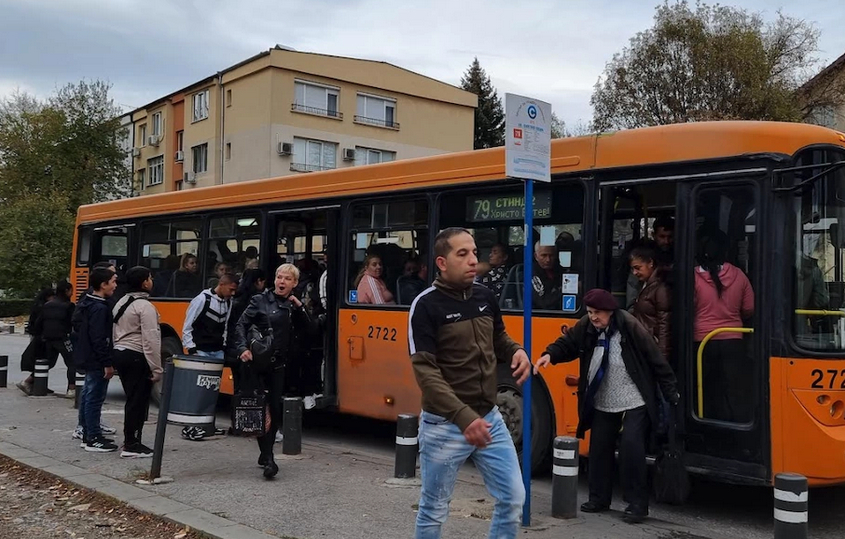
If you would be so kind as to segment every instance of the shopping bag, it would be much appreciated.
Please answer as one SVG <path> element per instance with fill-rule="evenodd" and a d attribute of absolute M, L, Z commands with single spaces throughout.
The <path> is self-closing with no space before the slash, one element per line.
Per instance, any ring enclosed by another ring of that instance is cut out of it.
<path fill-rule="evenodd" d="M 254 369 L 245 363 L 242 367 L 242 379 L 241 388 L 232 398 L 232 426 L 233 434 L 248 437 L 260 437 L 269 431 L 271 422 L 268 399 L 266 393 L 261 389 Z"/>
<path fill-rule="evenodd" d="M 681 442 L 678 438 L 676 421 L 673 417 L 668 423 L 668 441 L 661 453 L 656 460 L 654 469 L 653 486 L 655 498 L 659 502 L 677 505 L 684 504 L 690 494 L 690 479 L 685 464 L 685 457 Z"/>

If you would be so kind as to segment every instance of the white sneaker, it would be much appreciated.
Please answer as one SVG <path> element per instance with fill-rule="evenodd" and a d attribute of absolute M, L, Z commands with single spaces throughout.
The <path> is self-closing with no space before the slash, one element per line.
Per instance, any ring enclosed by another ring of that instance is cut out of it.
<path fill-rule="evenodd" d="M 281 431 L 277 431 L 275 438 L 275 442 L 278 443 L 282 443 L 283 441 L 283 435 Z"/>
<path fill-rule="evenodd" d="M 72 439 L 77 439 L 82 440 L 83 438 L 83 427 L 81 426 L 77 426 L 73 432 L 72 435 Z"/>
<path fill-rule="evenodd" d="M 115 428 L 108 426 L 101 422 L 100 427 L 101 433 L 104 435 L 111 435 L 116 434 L 117 430 Z"/>
<path fill-rule="evenodd" d="M 316 403 L 315 398 L 314 396 L 307 396 L 303 398 L 304 407 L 307 411 L 316 407 Z"/>

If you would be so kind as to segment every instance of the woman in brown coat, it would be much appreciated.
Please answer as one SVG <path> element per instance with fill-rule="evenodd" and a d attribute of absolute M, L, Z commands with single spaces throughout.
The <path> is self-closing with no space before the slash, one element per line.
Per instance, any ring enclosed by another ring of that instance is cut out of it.
<path fill-rule="evenodd" d="M 671 290 L 664 280 L 663 275 L 664 269 L 658 265 L 656 244 L 649 242 L 632 250 L 630 256 L 630 265 L 633 275 L 638 279 L 642 286 L 635 301 L 630 310 L 634 316 L 648 331 L 655 338 L 661 353 L 667 361 L 671 363 L 671 333 L 670 329 L 671 309 Z"/>

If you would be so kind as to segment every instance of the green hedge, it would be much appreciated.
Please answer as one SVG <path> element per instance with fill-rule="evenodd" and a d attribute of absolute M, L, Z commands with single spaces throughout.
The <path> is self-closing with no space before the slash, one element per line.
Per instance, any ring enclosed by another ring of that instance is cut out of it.
<path fill-rule="evenodd" d="M 24 315 L 28 315 L 32 304 L 32 299 L 0 299 L 0 318 L 7 317 L 14 317 Z"/>

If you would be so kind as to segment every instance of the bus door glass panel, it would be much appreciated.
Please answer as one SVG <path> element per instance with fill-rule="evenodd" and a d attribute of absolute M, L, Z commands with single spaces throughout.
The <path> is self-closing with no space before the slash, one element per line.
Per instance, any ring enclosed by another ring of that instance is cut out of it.
<path fill-rule="evenodd" d="M 239 276 L 247 269 L 260 267 L 260 239 L 261 227 L 260 218 L 256 215 L 243 215 L 216 216 L 209 219 L 209 229 L 208 240 L 206 248 L 205 277 L 206 286 L 214 287 L 222 274 L 229 273 Z"/>
<path fill-rule="evenodd" d="M 94 232 L 94 243 L 93 241 L 94 253 L 92 259 L 92 263 L 103 262 L 109 262 L 115 265 L 120 274 L 124 274 L 127 269 L 130 262 L 129 257 L 129 240 L 130 230 L 134 227 L 131 225 L 118 226 L 101 228 L 96 228 Z"/>
<path fill-rule="evenodd" d="M 630 308 L 636 298 L 638 287 L 638 283 L 631 273 L 628 257 L 631 250 L 638 242 L 646 236 L 641 198 L 636 187 L 618 187 L 602 189 L 602 218 L 600 232 L 601 243 L 599 267 L 600 271 L 600 286 L 613 294 L 622 309 Z"/>

